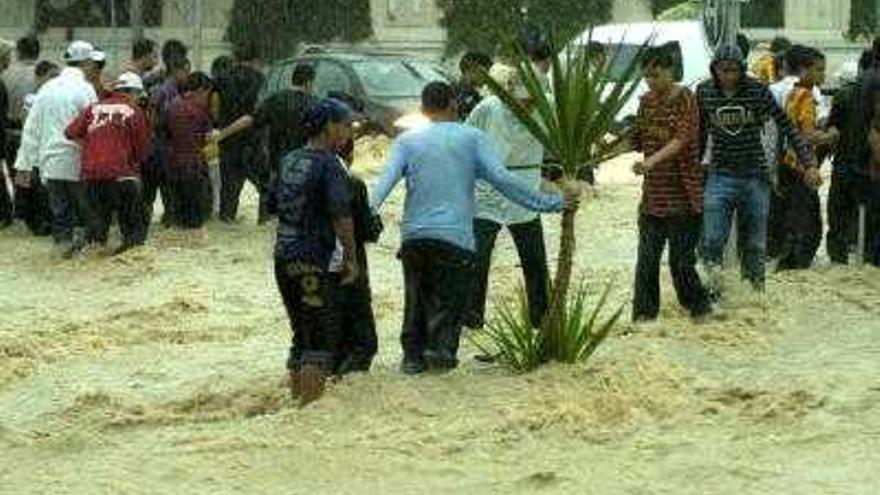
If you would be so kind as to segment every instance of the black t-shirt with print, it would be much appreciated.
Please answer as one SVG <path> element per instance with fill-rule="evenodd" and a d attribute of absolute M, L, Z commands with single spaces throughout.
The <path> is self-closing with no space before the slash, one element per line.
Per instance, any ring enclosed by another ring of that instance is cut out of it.
<path fill-rule="evenodd" d="M 237 65 L 229 71 L 228 76 L 218 83 L 221 92 L 219 118 L 220 127 L 226 127 L 245 115 L 251 115 L 255 112 L 259 95 L 264 83 L 265 78 L 262 73 L 255 69 L 245 65 Z M 237 134 L 224 141 L 224 146 L 228 147 L 244 143 L 250 143 L 259 136 L 258 130 L 253 128 Z"/>
<path fill-rule="evenodd" d="M 279 216 L 275 256 L 281 261 L 297 261 L 327 269 L 336 245 L 336 237 L 333 225 L 335 220 L 351 216 L 350 208 L 352 197 L 348 175 L 341 162 L 334 153 L 305 148 L 288 153 L 282 160 L 281 169 L 274 194 L 272 207 Z"/>

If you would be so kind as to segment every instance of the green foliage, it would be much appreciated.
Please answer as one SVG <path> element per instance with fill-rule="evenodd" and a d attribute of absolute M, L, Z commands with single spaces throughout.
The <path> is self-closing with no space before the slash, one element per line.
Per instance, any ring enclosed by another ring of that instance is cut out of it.
<path fill-rule="evenodd" d="M 851 13 L 849 31 L 849 37 L 854 40 L 863 39 L 871 39 L 877 31 L 877 23 L 876 14 L 877 12 L 875 0 L 852 0 L 851 7 Z"/>
<path fill-rule="evenodd" d="M 235 46 L 252 43 L 264 60 L 272 60 L 293 56 L 299 43 L 346 42 L 357 42 L 369 37 L 372 33 L 370 0 L 235 0 L 225 38 Z"/>
<path fill-rule="evenodd" d="M 50 27 L 112 27 L 115 20 L 115 26 L 120 27 L 130 26 L 131 22 L 130 8 L 132 0 L 74 0 L 62 3 L 54 2 L 50 0 L 35 0 L 35 25 L 38 30 L 42 31 Z M 145 26 L 157 26 L 161 25 L 163 0 L 141 0 L 143 4 L 143 22 Z"/>
<path fill-rule="evenodd" d="M 515 2 L 508 0 L 436 0 L 443 13 L 441 24 L 447 31 L 446 55 L 450 56 L 467 50 L 480 50 L 493 55 L 502 52 L 507 46 L 503 43 L 514 36 L 522 22 L 521 7 L 527 8 L 529 21 L 545 28 L 550 32 L 558 34 L 564 40 L 578 34 L 591 25 L 607 22 L 611 17 L 612 0 L 522 0 Z"/>
<path fill-rule="evenodd" d="M 622 153 L 617 141 L 607 141 L 617 115 L 636 90 L 640 80 L 638 72 L 643 47 L 633 54 L 612 48 L 603 60 L 596 60 L 585 50 L 578 48 L 569 49 L 559 54 L 558 45 L 554 44 L 551 70 L 552 96 L 547 93 L 545 85 L 523 50 L 516 47 L 514 57 L 518 75 L 525 83 L 534 108 L 524 109 L 506 89 L 490 78 L 486 78 L 489 89 L 500 98 L 517 118 L 557 161 L 567 179 L 576 179 L 585 167 L 591 168 Z"/>
<path fill-rule="evenodd" d="M 656 17 L 670 9 L 674 8 L 681 4 L 690 1 L 688 0 L 651 0 L 651 6 L 652 14 Z"/>
<path fill-rule="evenodd" d="M 657 14 L 657 20 L 662 21 L 674 21 L 699 19 L 701 15 L 702 3 L 700 0 L 686 0 Z"/>
<path fill-rule="evenodd" d="M 516 300 L 502 299 L 495 302 L 494 313 L 487 323 L 484 331 L 474 334 L 469 334 L 469 338 L 480 351 L 487 355 L 494 356 L 498 362 L 516 372 L 521 373 L 532 371 L 542 364 L 545 355 L 543 333 L 533 328 L 530 321 L 529 310 L 526 292 L 521 285 L 516 292 Z"/>
<path fill-rule="evenodd" d="M 784 0 L 751 0 L 746 4 L 741 7 L 741 16 L 742 26 L 746 28 L 784 28 L 785 4 Z"/>
<path fill-rule="evenodd" d="M 497 362 L 518 373 L 526 373 L 551 360 L 570 364 L 587 361 L 608 336 L 623 313 L 622 306 L 601 322 L 600 316 L 607 305 L 612 284 L 608 283 L 596 303 L 591 305 L 589 294 L 585 284 L 581 284 L 573 295 L 563 316 L 562 332 L 554 334 L 537 330 L 531 327 L 526 292 L 520 285 L 515 301 L 501 300 L 496 303 L 494 314 L 484 331 L 469 338 L 481 352 L 496 357 Z"/>

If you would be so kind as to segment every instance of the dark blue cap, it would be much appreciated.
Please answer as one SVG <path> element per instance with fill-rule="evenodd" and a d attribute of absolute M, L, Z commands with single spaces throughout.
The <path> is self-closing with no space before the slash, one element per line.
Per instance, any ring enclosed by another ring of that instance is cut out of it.
<path fill-rule="evenodd" d="M 305 120 L 304 125 L 308 134 L 313 135 L 318 134 L 323 131 L 327 124 L 345 122 L 353 120 L 355 115 L 350 106 L 340 100 L 332 98 L 324 98 L 317 103 L 309 112 Z"/>

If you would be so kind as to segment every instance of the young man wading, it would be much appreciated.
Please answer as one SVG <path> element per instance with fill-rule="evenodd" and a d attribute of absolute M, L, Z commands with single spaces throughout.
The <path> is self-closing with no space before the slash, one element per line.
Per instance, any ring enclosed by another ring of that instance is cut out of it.
<path fill-rule="evenodd" d="M 636 271 L 633 311 L 633 321 L 649 321 L 657 318 L 660 306 L 660 289 L 659 278 L 660 264 L 665 244 L 669 243 L 669 263 L 673 281 L 680 303 L 696 319 L 711 312 L 708 296 L 696 271 L 696 248 L 699 241 L 703 203 L 703 172 L 699 159 L 699 116 L 695 95 L 689 90 L 674 83 L 673 74 L 674 61 L 668 48 L 658 47 L 648 50 L 642 63 L 643 74 L 650 90 L 641 100 L 635 129 L 632 139 L 635 150 L 643 152 L 646 159 L 634 166 L 635 173 L 644 175 L 642 201 L 640 206 L 638 259 Z"/>
<path fill-rule="evenodd" d="M 88 240 L 106 246 L 114 212 L 117 216 L 123 243 L 114 250 L 115 255 L 145 243 L 140 180 L 140 166 L 148 151 L 150 131 L 146 116 L 137 103 L 144 90 L 141 78 L 132 72 L 122 74 L 113 86 L 114 90 L 103 96 L 99 102 L 89 106 L 67 127 L 65 134 L 67 138 L 80 144 L 82 148 L 81 175 L 87 191 L 91 214 Z"/>
<path fill-rule="evenodd" d="M 827 254 L 833 264 L 848 264 L 850 260 L 850 249 L 857 235 L 860 205 L 867 205 L 870 198 L 872 151 L 868 141 L 873 124 L 874 109 L 871 103 L 875 87 L 880 89 L 880 74 L 873 66 L 874 53 L 868 49 L 860 59 L 859 75 L 855 81 L 846 85 L 835 95 L 832 111 L 828 124 L 830 129 L 838 131 L 839 135 L 832 164 L 833 168 L 827 206 L 828 230 L 826 241 Z"/>
<path fill-rule="evenodd" d="M 299 397 L 302 407 L 322 396 L 326 378 L 331 372 L 343 339 L 343 331 L 334 302 L 336 283 L 347 285 L 354 283 L 359 277 L 353 222 L 350 209 L 352 198 L 348 174 L 335 153 L 351 138 L 351 110 L 338 100 L 324 99 L 311 111 L 303 125 L 309 140 L 305 147 L 290 153 L 283 158 L 277 187 L 268 204 L 269 210 L 278 214 L 279 219 L 275 252 L 275 277 L 293 329 L 293 340 L 287 365 L 293 394 Z M 331 272 L 331 263 L 338 239 L 343 250 L 340 273 Z"/>
<path fill-rule="evenodd" d="M 530 320 L 533 327 L 539 328 L 548 307 L 548 288 L 549 278 L 541 218 L 536 212 L 508 200 L 486 183 L 478 182 L 476 188 L 476 208 L 473 228 L 476 244 L 476 270 L 464 324 L 471 328 L 483 328 L 487 290 L 492 255 L 497 235 L 505 226 L 512 236 L 518 252 L 527 290 Z M 541 186 L 541 170 L 537 165 L 542 164 L 544 149 L 540 142 L 536 140 L 497 96 L 491 96 L 481 102 L 468 117 L 466 124 L 484 131 L 492 142 L 506 167 L 533 165 L 536 167 L 513 172 L 536 191 Z M 531 102 L 524 84 L 518 77 L 514 68 L 497 64 L 489 75 L 508 87 L 524 108 L 529 108 Z"/>
<path fill-rule="evenodd" d="M 241 117 L 215 135 L 215 139 L 221 142 L 249 129 L 268 129 L 269 185 L 270 191 L 277 178 L 282 158 L 286 153 L 303 147 L 307 141 L 303 125 L 304 119 L 319 100 L 313 93 L 313 85 L 315 77 L 315 70 L 311 65 L 299 64 L 294 68 L 289 87 L 270 96 L 260 103 L 255 112 Z"/>
<path fill-rule="evenodd" d="M 13 180 L 15 172 L 14 165 L 26 116 L 25 101 L 27 96 L 36 92 L 35 67 L 40 55 L 40 43 L 35 36 L 29 35 L 18 40 L 15 46 L 16 57 L 14 61 L 9 60 L 9 45 L 4 49 L 2 40 L 0 40 L 0 86 L 5 86 L 7 94 L 7 107 L 0 116 L 0 122 L 5 121 L 0 130 L 0 134 L 5 133 L 5 143 L 0 151 L 0 156 L 5 155 L 7 170 Z M 14 196 L 14 208 L 6 188 L 0 188 L 0 227 L 12 220 L 13 209 L 16 217 L 25 220 L 31 205 L 26 199 L 30 199 L 26 193 L 21 194 L 28 189 L 15 187 Z M 8 63 L 8 69 L 4 71 L 3 66 Z M 4 173 L 0 167 L 0 177 Z M 0 88 L 0 97 L 2 97 L 2 88 Z M 29 222 L 29 226 L 34 224 Z"/>
<path fill-rule="evenodd" d="M 105 54 L 87 42 L 74 40 L 63 55 L 67 65 L 58 77 L 46 83 L 40 91 L 26 120 L 16 166 L 19 172 L 18 182 L 20 186 L 30 182 L 30 173 L 35 167 L 39 167 L 43 179 L 47 181 L 50 205 L 53 219 L 52 232 L 56 245 L 64 257 L 71 257 L 85 246 L 85 228 L 88 222 L 88 208 L 85 188 L 80 179 L 80 147 L 66 138 L 65 132 L 69 124 L 87 107 L 98 100 L 95 87 L 100 85 L 101 75 L 105 61 Z"/>
<path fill-rule="evenodd" d="M 258 223 L 267 221 L 266 208 L 269 178 L 262 147 L 262 134 L 256 129 L 247 129 L 227 139 L 220 145 L 220 166 L 221 178 L 219 219 L 223 222 L 230 223 L 236 221 L 241 193 L 246 181 L 250 181 L 258 191 L 260 198 L 258 212 Z M 247 45 L 236 48 L 236 63 L 230 70 L 223 82 L 221 90 L 222 97 L 220 101 L 219 126 L 226 127 L 234 123 L 240 118 L 254 113 L 257 105 L 259 93 L 266 79 L 259 70 L 258 59 L 255 47 Z"/>
<path fill-rule="evenodd" d="M 795 148 L 799 162 L 805 165 L 804 180 L 814 188 L 822 184 L 816 162 L 805 142 L 774 100 L 768 88 L 759 82 L 747 76 L 742 52 L 736 46 L 724 46 L 719 49 L 711 66 L 712 78 L 699 86 L 697 91 L 704 147 L 708 147 L 709 165 L 705 188 L 703 256 L 709 278 L 710 288 L 717 297 L 720 291 L 720 271 L 734 212 L 745 222 L 746 237 L 743 241 L 743 275 L 758 292 L 764 290 L 767 221 L 771 189 L 768 164 L 762 137 L 766 120 L 775 120 L 781 134 Z"/>
<path fill-rule="evenodd" d="M 435 82 L 427 85 L 422 94 L 422 110 L 431 121 L 430 125 L 404 133 L 393 144 L 387 166 L 373 193 L 371 204 L 374 211 L 379 208 L 400 180 L 405 180 L 407 191 L 401 228 L 402 246 L 399 255 L 403 265 L 405 289 L 405 312 L 401 341 L 404 353 L 403 372 L 417 375 L 427 370 L 445 371 L 456 367 L 463 312 L 465 308 L 472 278 L 475 250 L 473 227 L 475 182 L 480 178 L 495 187 L 509 199 L 534 211 L 553 212 L 576 206 L 580 191 L 572 188 L 565 196 L 542 194 L 507 170 L 486 135 L 479 130 L 459 124 L 454 91 L 447 83 Z"/>
<path fill-rule="evenodd" d="M 798 165 L 796 155 L 790 151 L 785 156 L 783 164 L 779 170 L 779 186 L 783 193 L 783 204 L 782 208 L 784 223 L 781 254 L 778 267 L 781 270 L 796 269 L 807 269 L 811 266 L 822 240 L 822 225 L 820 200 L 818 192 L 804 182 L 804 169 Z M 820 146 L 830 146 L 836 141 L 838 134 L 836 130 L 824 131 L 819 128 L 818 103 L 813 92 L 825 82 L 825 57 L 816 49 L 805 47 L 795 47 L 791 49 L 798 52 L 798 81 L 786 98 L 785 109 L 788 116 L 793 121 L 799 132 L 814 149 Z"/>
<path fill-rule="evenodd" d="M 197 229 L 203 226 L 210 216 L 212 205 L 211 189 L 208 161 L 204 151 L 213 128 L 209 104 L 214 87 L 212 80 L 204 73 L 197 72 L 190 74 L 185 84 L 180 88 L 181 94 L 172 103 L 167 113 L 168 166 L 166 173 L 170 198 L 174 208 L 173 225 L 186 229 Z"/>
<path fill-rule="evenodd" d="M 870 114 L 870 129 L 868 133 L 868 142 L 871 154 L 866 163 L 867 178 L 864 188 L 864 192 L 862 201 L 866 208 L 865 229 L 864 235 L 865 241 L 864 258 L 865 262 L 876 267 L 880 267 L 880 79 L 875 75 L 869 84 L 868 91 L 869 98 L 867 103 Z"/>

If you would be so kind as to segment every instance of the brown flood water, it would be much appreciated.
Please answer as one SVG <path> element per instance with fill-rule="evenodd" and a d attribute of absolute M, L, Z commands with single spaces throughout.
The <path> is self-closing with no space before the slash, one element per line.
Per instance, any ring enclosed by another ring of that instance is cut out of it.
<path fill-rule="evenodd" d="M 664 273 L 662 317 L 656 324 L 634 327 L 625 322 L 585 367 L 553 366 L 523 377 L 475 362 L 473 345 L 463 345 L 461 369 L 447 376 L 404 377 L 397 372 L 403 283 L 395 255 L 401 192 L 384 212 L 388 232 L 369 253 L 381 345 L 374 373 L 345 379 L 312 407 L 297 411 L 280 385 L 288 337 L 287 323 L 271 274 L 272 227 L 256 227 L 253 196 L 244 203 L 244 221 L 230 228 L 213 223 L 201 232 L 186 235 L 158 227 L 148 246 L 113 260 L 95 253 L 70 263 L 51 258 L 48 242 L 27 237 L 19 226 L 0 235 L 0 494 L 280 494 L 603 493 L 668 494 L 877 494 L 880 453 L 880 270 L 830 267 L 823 255 L 813 271 L 771 277 L 766 296 L 757 297 L 735 285 L 721 321 L 695 326 L 676 305 L 668 274 Z M 613 277 L 617 304 L 628 300 L 635 259 L 638 186 L 624 158 L 602 168 L 598 193 L 588 199 L 579 217 L 578 269 L 597 292 Z M 520 278 L 515 251 L 508 237 L 501 238 L 492 273 L 492 295 L 499 297 Z M 371 176 L 385 146 L 359 147 L 359 170 Z M 548 248 L 554 253 L 558 235 L 557 217 L 545 217 Z"/>

